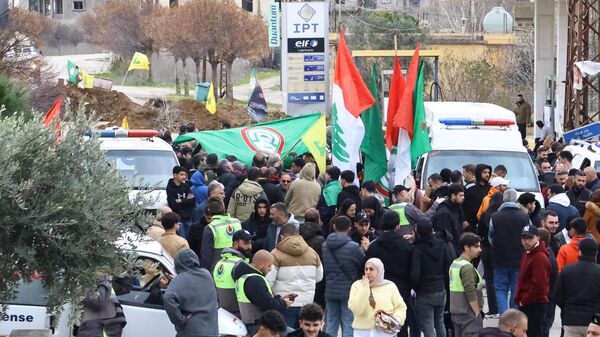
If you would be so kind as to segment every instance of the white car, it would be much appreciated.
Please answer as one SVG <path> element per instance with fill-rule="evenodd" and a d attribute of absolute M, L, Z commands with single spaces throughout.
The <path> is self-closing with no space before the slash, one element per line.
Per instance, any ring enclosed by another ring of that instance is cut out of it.
<path fill-rule="evenodd" d="M 137 278 L 138 284 L 128 293 L 118 296 L 128 322 L 123 331 L 122 337 L 139 337 L 144 336 L 175 337 L 176 332 L 162 305 L 149 303 L 150 289 L 159 281 L 160 273 L 153 273 L 158 270 L 165 271 L 172 275 L 176 275 L 173 260 L 158 242 L 148 237 L 131 234 L 129 238 L 133 238 L 136 245 L 135 249 L 140 265 L 144 266 L 145 274 Z M 52 336 L 61 337 L 73 337 L 73 328 L 69 323 L 69 305 L 65 305 L 63 313 L 58 320 L 46 312 L 46 305 L 48 297 L 48 290 L 43 287 L 41 280 L 37 279 L 30 283 L 22 283 L 19 287 L 17 297 L 10 302 L 5 313 L 0 318 L 0 336 L 9 336 L 14 329 L 49 329 L 53 331 Z M 220 307 L 218 313 L 220 335 L 244 336 L 247 332 L 246 327 L 240 319 Z M 131 247 L 122 240 L 117 244 L 128 250 Z"/>
<path fill-rule="evenodd" d="M 600 148 L 599 143 L 593 143 L 582 140 L 572 140 L 569 144 L 564 150 L 568 151 L 574 156 L 572 161 L 573 167 L 582 170 L 587 167 L 590 166 L 594 167 L 596 171 L 600 171 Z"/>

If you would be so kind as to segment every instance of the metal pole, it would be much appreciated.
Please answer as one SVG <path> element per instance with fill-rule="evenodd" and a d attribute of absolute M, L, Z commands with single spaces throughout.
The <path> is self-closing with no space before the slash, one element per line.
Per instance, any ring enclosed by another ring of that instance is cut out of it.
<path fill-rule="evenodd" d="M 434 60 L 434 81 L 435 85 L 434 90 L 434 101 L 437 102 L 438 100 L 439 83 L 438 80 L 439 61 L 439 57 L 435 55 Z"/>
<path fill-rule="evenodd" d="M 122 82 L 121 86 L 123 86 L 126 78 L 128 74 L 129 70 L 127 70 L 127 71 L 122 81 Z"/>

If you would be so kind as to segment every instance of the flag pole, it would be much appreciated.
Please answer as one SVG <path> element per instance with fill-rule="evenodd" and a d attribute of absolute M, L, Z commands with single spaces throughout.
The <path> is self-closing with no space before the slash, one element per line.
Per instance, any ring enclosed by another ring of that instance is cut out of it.
<path fill-rule="evenodd" d="M 127 70 L 127 71 L 122 81 L 122 82 L 121 86 L 123 86 L 126 78 L 128 74 L 129 70 Z"/>

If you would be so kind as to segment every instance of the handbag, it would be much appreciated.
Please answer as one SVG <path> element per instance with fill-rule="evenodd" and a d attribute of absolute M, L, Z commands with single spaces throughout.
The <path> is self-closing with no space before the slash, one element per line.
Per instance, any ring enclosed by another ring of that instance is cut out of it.
<path fill-rule="evenodd" d="M 400 332 L 402 326 L 399 321 L 395 317 L 388 313 L 382 310 L 378 310 L 375 315 L 375 329 L 391 335 L 395 335 Z M 369 304 L 373 309 L 377 306 L 370 288 L 369 290 L 370 291 L 369 298 Z"/>

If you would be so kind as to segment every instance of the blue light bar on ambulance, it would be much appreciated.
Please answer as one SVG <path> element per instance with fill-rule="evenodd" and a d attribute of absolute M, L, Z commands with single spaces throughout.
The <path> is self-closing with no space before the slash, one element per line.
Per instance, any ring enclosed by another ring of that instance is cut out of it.
<path fill-rule="evenodd" d="M 502 119 L 486 118 L 482 119 L 460 118 L 449 118 L 445 119 L 440 119 L 439 122 L 447 126 L 507 126 L 514 125 L 516 121 L 509 119 Z"/>
<path fill-rule="evenodd" d="M 131 130 L 118 129 L 114 130 L 94 130 L 86 132 L 86 136 L 91 136 L 93 135 L 100 138 L 116 138 L 139 137 L 156 137 L 161 136 L 159 132 L 155 130 L 145 129 L 135 130 Z"/>

